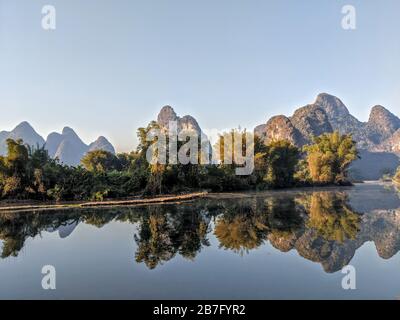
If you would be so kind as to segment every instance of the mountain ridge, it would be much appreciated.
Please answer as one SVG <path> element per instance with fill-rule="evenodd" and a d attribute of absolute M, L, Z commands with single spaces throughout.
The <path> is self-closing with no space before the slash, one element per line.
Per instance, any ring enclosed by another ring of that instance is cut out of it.
<path fill-rule="evenodd" d="M 271 117 L 266 124 L 261 124 L 254 129 L 254 133 L 267 143 L 273 140 L 285 139 L 300 147 L 311 142 L 311 137 L 336 130 L 343 134 L 352 134 L 362 155 L 361 159 L 354 162 L 351 169 L 362 179 L 375 180 L 381 178 L 383 174 L 389 172 L 393 173 L 400 164 L 399 158 L 400 146 L 400 118 L 384 107 L 379 105 L 372 107 L 368 121 L 364 122 L 358 120 L 338 97 L 325 93 L 320 93 L 313 103 L 296 109 L 292 116 L 288 117 L 283 115 Z"/>
<path fill-rule="evenodd" d="M 278 115 L 270 118 L 267 122 L 256 127 L 253 132 L 259 136 L 267 143 L 273 140 L 285 139 L 300 147 L 312 142 L 312 137 L 337 130 L 343 134 L 352 134 L 362 155 L 362 159 L 356 161 L 353 165 L 354 171 L 364 179 L 379 179 L 382 175 L 382 171 L 394 171 L 400 164 L 399 158 L 400 150 L 400 118 L 384 107 L 379 105 L 374 106 L 371 110 L 368 121 L 362 122 L 352 115 L 346 105 L 337 97 L 327 93 L 321 93 L 316 98 L 314 102 L 296 109 L 292 116 Z M 52 158 L 58 158 L 62 163 L 75 166 L 79 164 L 81 159 L 87 152 L 95 150 L 104 150 L 116 154 L 113 146 L 105 137 L 101 136 L 87 146 L 71 127 L 64 127 L 61 133 L 51 132 L 45 141 L 28 122 L 23 121 L 11 131 L 0 131 L 0 155 L 6 152 L 5 142 L 7 138 L 22 139 L 30 146 L 45 146 Z M 190 115 L 180 117 L 170 105 L 163 106 L 157 116 L 157 122 L 163 130 L 167 130 L 171 121 L 176 121 L 178 132 L 193 130 L 205 140 L 212 153 L 211 145 L 196 119 Z M 367 161 L 377 163 L 373 165 Z"/>
<path fill-rule="evenodd" d="M 5 155 L 7 152 L 6 140 L 10 138 L 15 140 L 22 139 L 25 144 L 34 148 L 44 146 L 48 151 L 50 158 L 57 158 L 62 163 L 66 165 L 75 166 L 79 165 L 81 160 L 87 152 L 98 150 L 104 150 L 115 154 L 115 150 L 112 145 L 105 137 L 101 136 L 95 141 L 87 145 L 83 142 L 77 133 L 71 127 L 64 127 L 61 133 L 53 132 L 48 135 L 46 140 L 36 132 L 32 126 L 27 121 L 23 121 L 10 131 L 0 131 L 0 155 Z"/>
<path fill-rule="evenodd" d="M 297 141 L 296 145 L 301 146 L 310 141 L 310 137 L 336 130 L 343 134 L 352 134 L 360 149 L 376 152 L 392 152 L 395 146 L 400 145 L 400 139 L 393 140 L 393 135 L 400 136 L 400 131 L 396 134 L 400 127 L 400 118 L 384 107 L 379 105 L 372 107 L 368 121 L 366 122 L 359 121 L 356 117 L 352 115 L 344 103 L 338 97 L 325 93 L 321 93 L 317 97 L 314 103 L 299 108 L 295 110 L 292 116 L 279 116 L 289 118 L 290 124 L 286 122 L 286 127 L 292 125 L 302 135 L 301 139 L 298 138 L 289 140 Z M 274 135 L 269 134 L 270 127 L 267 123 L 278 116 L 269 119 L 266 124 L 262 124 L 256 127 L 254 133 L 264 138 L 268 138 Z M 282 131 L 282 136 L 287 135 L 287 132 Z M 274 137 L 279 140 L 279 135 Z"/>

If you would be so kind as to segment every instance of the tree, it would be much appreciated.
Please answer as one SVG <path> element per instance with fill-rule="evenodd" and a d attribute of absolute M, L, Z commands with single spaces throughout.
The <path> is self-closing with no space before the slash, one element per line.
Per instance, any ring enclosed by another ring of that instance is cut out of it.
<path fill-rule="evenodd" d="M 113 154 L 107 151 L 101 150 L 96 150 L 87 153 L 82 159 L 81 163 L 85 169 L 91 172 L 99 173 L 103 173 L 115 170 L 120 170 L 121 166 L 118 158 Z"/>
<path fill-rule="evenodd" d="M 146 128 L 139 128 L 137 133 L 139 141 L 137 149 L 139 156 L 138 163 L 140 171 L 146 174 L 147 178 L 147 183 L 144 192 L 151 194 L 161 194 L 163 190 L 163 181 L 164 175 L 166 168 L 166 164 L 159 163 L 158 161 L 154 163 L 149 163 L 147 157 L 147 152 L 156 140 L 154 138 L 152 142 L 148 137 L 152 130 L 160 130 L 160 127 L 158 123 L 152 120 Z M 163 152 L 167 150 L 158 150 L 156 147 L 153 153 L 153 157 L 156 158 Z M 161 148 L 164 147 L 166 148 L 166 146 L 161 146 Z"/>
<path fill-rule="evenodd" d="M 27 147 L 24 145 L 22 140 L 18 140 L 16 141 L 11 139 L 7 139 L 6 144 L 7 142 L 7 147 L 8 153 L 6 158 L 5 156 L 5 163 L 9 171 L 10 175 L 25 175 L 26 166 L 28 162 L 29 155 Z"/>
<path fill-rule="evenodd" d="M 25 190 L 29 183 L 29 179 L 27 170 L 27 166 L 29 159 L 28 149 L 24 146 L 22 140 L 16 140 L 8 139 L 6 140 L 8 152 L 6 157 L 2 157 L 0 166 L 1 172 L 0 172 L 2 188 L 2 192 L 3 196 L 12 196 L 17 197 L 22 195 L 26 190 Z"/>
<path fill-rule="evenodd" d="M 351 135 L 341 135 L 337 130 L 333 133 L 327 133 L 315 138 L 314 139 L 314 144 L 305 147 L 304 149 L 307 153 L 307 160 L 309 172 L 313 183 L 320 184 L 347 184 L 348 170 L 351 163 L 359 157 L 355 142 L 353 140 Z"/>
<path fill-rule="evenodd" d="M 134 171 L 137 164 L 137 161 L 139 157 L 139 153 L 135 151 L 133 151 L 129 153 L 121 153 L 117 154 L 117 157 L 119 162 L 120 170 L 123 171 L 131 172 Z"/>
<path fill-rule="evenodd" d="M 298 148 L 286 140 L 276 140 L 278 141 L 273 141 L 267 145 L 266 150 L 264 154 L 266 161 L 266 172 L 264 179 L 269 185 L 275 188 L 280 188 L 293 186 L 294 182 L 294 175 L 297 165 L 299 161 L 299 152 Z"/>
<path fill-rule="evenodd" d="M 258 150 L 263 148 L 261 140 L 256 136 L 249 132 L 245 129 L 237 128 L 239 129 L 233 129 L 229 132 L 224 132 L 220 134 L 218 139 L 214 146 L 214 152 L 217 160 L 218 159 L 222 165 L 229 165 L 232 167 L 236 167 L 244 164 L 242 163 L 245 159 L 245 154 L 250 151 L 258 152 Z"/>
<path fill-rule="evenodd" d="M 58 172 L 57 168 L 58 164 L 56 160 L 51 159 L 45 146 L 34 148 L 27 146 L 29 159 L 27 165 L 27 172 L 29 183 L 28 192 L 30 192 L 31 196 L 40 198 L 43 200 L 47 197 L 47 193 L 48 189 L 52 187 L 56 182 L 58 178 Z"/>

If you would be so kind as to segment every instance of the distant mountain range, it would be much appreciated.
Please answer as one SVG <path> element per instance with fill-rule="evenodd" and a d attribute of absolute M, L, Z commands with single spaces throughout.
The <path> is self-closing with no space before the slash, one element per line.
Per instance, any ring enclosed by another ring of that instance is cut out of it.
<path fill-rule="evenodd" d="M 267 142 L 276 139 L 286 139 L 300 147 L 312 141 L 312 136 L 316 136 L 336 130 L 343 134 L 352 134 L 361 152 L 362 159 L 355 162 L 352 167 L 353 173 L 363 179 L 379 179 L 385 171 L 392 171 L 396 169 L 400 164 L 398 155 L 400 151 L 400 119 L 384 107 L 379 105 L 372 108 L 368 122 L 362 122 L 352 115 L 340 99 L 332 95 L 323 93 L 318 95 L 314 103 L 297 109 L 291 117 L 280 115 L 271 118 L 267 122 L 256 127 L 254 132 Z"/>
<path fill-rule="evenodd" d="M 331 132 L 337 130 L 344 134 L 352 134 L 360 149 L 367 150 L 373 152 L 400 152 L 400 119 L 382 106 L 375 106 L 372 108 L 368 122 L 362 122 L 351 115 L 347 108 L 339 98 L 324 93 L 319 95 L 314 103 L 298 109 L 290 118 L 283 115 L 276 116 L 270 119 L 267 123 L 256 127 L 255 132 L 267 141 L 275 139 L 285 138 L 300 146 L 310 142 L 312 135 L 316 136 L 326 132 Z"/>
<path fill-rule="evenodd" d="M 83 142 L 73 129 L 66 127 L 60 133 L 54 132 L 49 134 L 45 141 L 28 122 L 23 122 L 10 132 L 6 131 L 0 131 L 0 155 L 6 155 L 7 151 L 6 141 L 9 137 L 15 140 L 22 139 L 25 144 L 35 148 L 45 146 L 51 158 L 57 158 L 61 163 L 72 166 L 78 166 L 82 158 L 88 152 L 96 150 L 104 150 L 115 154 L 115 150 L 113 146 L 105 137 L 101 136 L 95 141 L 88 145 Z M 194 130 L 200 136 L 209 144 L 207 136 L 203 132 L 196 120 L 191 116 L 187 115 L 180 118 L 171 106 L 164 106 L 158 114 L 157 121 L 161 128 L 168 130 L 170 121 L 177 121 L 177 132 Z M 211 145 L 210 150 L 211 153 Z"/>
<path fill-rule="evenodd" d="M 292 116 L 279 115 L 271 118 L 267 122 L 256 127 L 254 131 L 259 136 L 267 143 L 275 139 L 285 139 L 300 147 L 311 142 L 313 136 L 318 136 L 324 133 L 330 133 L 336 130 L 343 134 L 352 134 L 360 151 L 361 159 L 356 161 L 352 164 L 351 173 L 353 178 L 363 180 L 377 180 L 386 172 L 394 172 L 400 165 L 399 155 L 400 151 L 400 119 L 382 106 L 373 106 L 368 122 L 362 122 L 352 115 L 340 99 L 330 94 L 320 93 L 314 103 L 307 105 L 296 110 Z M 179 117 L 171 106 L 164 106 L 157 117 L 158 124 L 167 130 L 169 122 L 175 120 L 178 124 L 178 130 L 194 130 L 200 135 L 207 138 L 195 118 L 189 116 Z"/>
<path fill-rule="evenodd" d="M 50 157 L 54 158 L 58 158 L 61 163 L 68 165 L 75 166 L 79 165 L 82 158 L 87 152 L 97 150 L 104 150 L 115 154 L 115 150 L 111 143 L 104 137 L 100 137 L 95 141 L 87 146 L 72 129 L 66 126 L 63 130 L 61 134 L 55 132 L 50 134 L 45 141 L 28 122 L 21 122 L 16 128 L 9 132 L 5 131 L 0 131 L 0 155 L 5 155 L 7 151 L 6 141 L 9 137 L 15 140 L 22 139 L 26 145 L 28 145 L 34 148 L 45 146 L 49 153 Z"/>
<path fill-rule="evenodd" d="M 352 115 L 341 99 L 329 94 L 323 93 L 318 95 L 314 103 L 307 105 L 296 110 L 292 116 L 279 115 L 271 118 L 267 122 L 256 127 L 254 132 L 267 143 L 276 139 L 285 139 L 300 147 L 311 142 L 313 137 L 336 130 L 343 134 L 352 134 L 360 150 L 362 159 L 355 161 L 351 169 L 353 176 L 360 179 L 373 180 L 379 179 L 383 173 L 396 170 L 400 163 L 399 157 L 400 153 L 400 119 L 384 107 L 379 105 L 372 108 L 368 122 L 362 122 Z M 71 128 L 65 127 L 61 133 L 51 133 L 45 141 L 27 122 L 23 122 L 10 132 L 0 131 L 0 154 L 4 155 L 6 151 L 6 138 L 21 139 L 30 146 L 45 145 L 51 157 L 57 158 L 63 163 L 69 165 L 78 165 L 81 159 L 87 152 L 95 150 L 105 150 L 115 154 L 115 150 L 111 143 L 104 137 L 100 137 L 93 143 L 86 145 Z M 194 130 L 209 144 L 211 153 L 211 145 L 195 118 L 189 115 L 179 117 L 171 106 L 164 106 L 160 111 L 157 117 L 157 123 L 166 131 L 170 121 L 177 121 L 178 132 Z"/>

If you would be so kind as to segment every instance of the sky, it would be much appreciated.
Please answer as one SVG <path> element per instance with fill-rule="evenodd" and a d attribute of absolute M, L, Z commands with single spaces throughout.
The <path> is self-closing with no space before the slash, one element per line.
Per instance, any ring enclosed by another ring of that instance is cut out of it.
<path fill-rule="evenodd" d="M 189 114 L 195 117 L 206 133 L 238 127 L 251 129 L 277 114 L 291 115 L 296 108 L 313 102 L 318 93 L 325 92 L 338 96 L 356 117 L 365 122 L 373 105 L 381 104 L 400 116 L 400 0 L 184 0 L 0 0 L 0 130 L 11 130 L 22 121 L 29 121 L 39 134 L 45 137 L 52 131 L 60 132 L 64 126 L 71 126 L 87 144 L 101 135 L 106 136 L 120 152 L 132 150 L 137 145 L 136 130 L 155 118 L 163 105 L 171 105 L 180 116 Z M 50 4 L 56 8 L 56 30 L 42 29 L 42 6 Z M 349 4 L 356 8 L 356 30 L 342 29 L 342 7 Z"/>

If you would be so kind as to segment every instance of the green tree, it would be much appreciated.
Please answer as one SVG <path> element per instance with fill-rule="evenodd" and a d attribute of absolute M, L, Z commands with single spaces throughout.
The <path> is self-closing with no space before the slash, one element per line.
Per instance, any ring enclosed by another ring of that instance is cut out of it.
<path fill-rule="evenodd" d="M 294 182 L 294 176 L 299 159 L 299 155 L 300 153 L 297 147 L 296 147 L 288 141 L 284 140 L 276 140 L 278 141 L 273 141 L 266 146 L 266 151 L 264 154 L 266 161 L 266 172 L 264 179 L 269 185 L 275 188 L 280 188 L 293 186 Z"/>
<path fill-rule="evenodd" d="M 23 145 L 23 141 L 21 140 L 16 141 L 11 139 L 7 139 L 7 148 L 8 152 L 6 157 L 1 157 L 1 166 L 0 164 L 1 173 L 0 173 L 2 185 L 2 194 L 7 197 L 11 196 L 16 197 L 21 197 L 21 195 L 25 193 L 29 180 L 28 176 L 27 167 L 29 158 L 28 149 Z"/>
<path fill-rule="evenodd" d="M 137 161 L 139 157 L 139 153 L 135 151 L 133 151 L 129 153 L 121 153 L 117 154 L 117 156 L 120 168 L 121 171 L 132 172 L 134 171 L 137 164 Z"/>
<path fill-rule="evenodd" d="M 82 159 L 81 163 L 85 169 L 91 172 L 99 173 L 103 173 L 115 170 L 120 170 L 121 166 L 118 158 L 113 154 L 107 151 L 101 150 L 96 150 L 87 153 Z"/>
<path fill-rule="evenodd" d="M 314 144 L 305 147 L 304 149 L 307 153 L 307 160 L 309 172 L 313 183 L 322 184 L 343 184 L 347 183 L 348 171 L 350 164 L 359 157 L 355 142 L 353 140 L 351 135 L 341 135 L 337 130 L 333 133 L 324 134 L 318 137 L 314 138 Z"/>
<path fill-rule="evenodd" d="M 158 123 L 153 121 L 145 128 L 139 128 L 137 133 L 139 141 L 137 151 L 139 154 L 138 164 L 139 166 L 139 170 L 147 176 L 147 183 L 144 192 L 151 194 L 161 194 L 163 191 L 163 182 L 164 174 L 166 169 L 166 165 L 158 162 L 152 164 L 147 161 L 147 152 L 148 150 L 156 140 L 149 141 L 148 137 L 149 133 L 153 130 L 160 130 L 160 127 Z M 155 149 L 153 155 L 155 157 L 159 156 L 160 152 L 164 152 L 166 150 L 161 150 Z"/>

